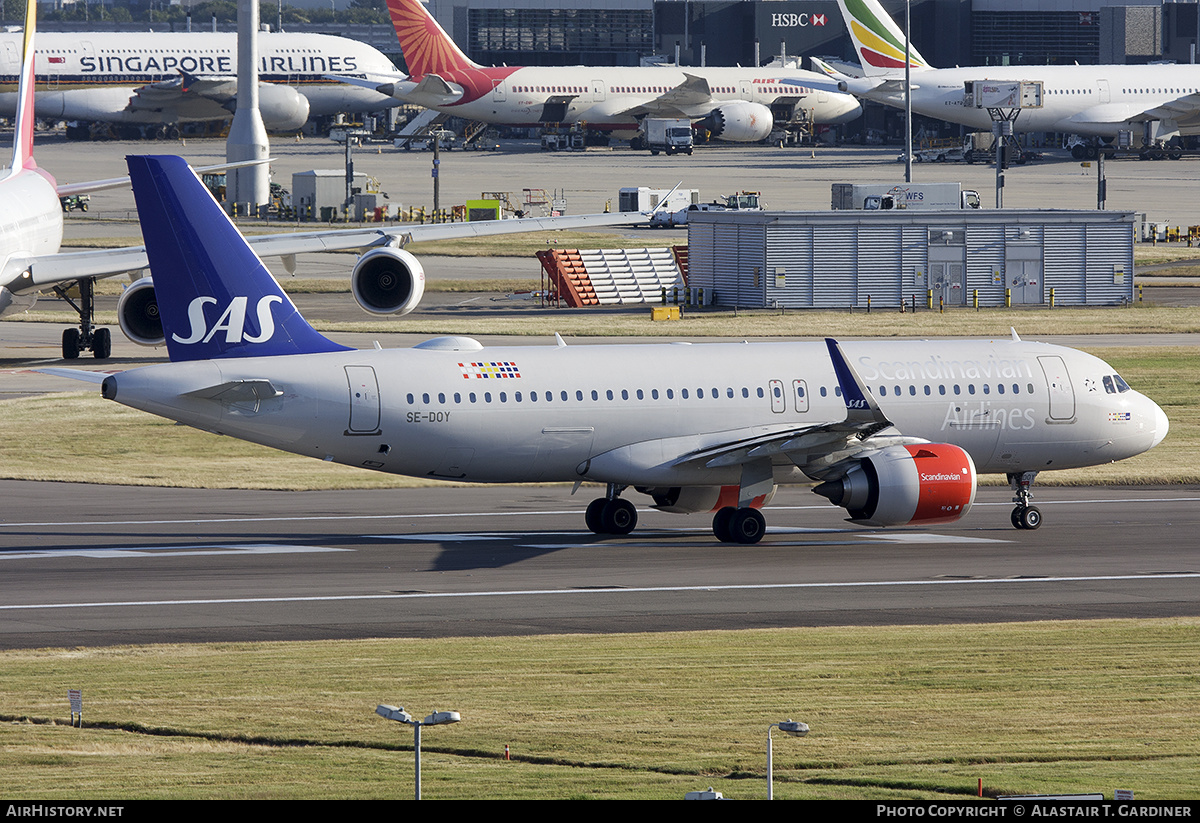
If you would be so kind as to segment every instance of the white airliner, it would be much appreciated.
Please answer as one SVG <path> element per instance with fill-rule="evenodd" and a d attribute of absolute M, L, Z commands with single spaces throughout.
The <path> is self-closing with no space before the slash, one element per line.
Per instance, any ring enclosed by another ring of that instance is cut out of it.
<path fill-rule="evenodd" d="M 537 126 L 549 123 L 585 123 L 589 131 L 610 133 L 617 138 L 633 138 L 643 117 L 689 118 L 723 141 L 754 142 L 768 138 L 776 119 L 786 122 L 799 112 L 818 125 L 848 122 L 859 116 L 862 107 L 853 96 L 841 93 L 829 79 L 811 71 L 778 68 L 608 67 L 482 67 L 467 58 L 418 0 L 387 0 L 410 76 L 392 72 L 340 79 L 393 96 L 397 99 L 471 120 L 513 126 Z"/>
<path fill-rule="evenodd" d="M 129 185 L 128 178 L 60 185 L 33 160 L 34 101 L 34 49 L 36 3 L 29 3 L 27 17 L 12 162 L 0 175 L 0 315 L 32 304 L 37 292 L 52 288 L 69 301 L 80 317 L 80 327 L 64 329 L 62 344 L 63 358 L 72 359 L 89 350 L 100 360 L 111 355 L 110 330 L 94 327 L 94 279 L 144 271 L 148 265 L 144 247 L 70 253 L 59 253 L 64 233 L 60 196 Z M 425 274 L 418 260 L 400 247 L 411 239 L 432 240 L 570 228 L 581 229 L 626 224 L 645 219 L 640 213 L 617 213 L 414 226 L 409 225 L 259 236 L 250 242 L 263 255 L 281 257 L 289 270 L 294 268 L 297 253 L 355 251 L 361 254 L 350 276 L 355 298 L 366 311 L 378 314 L 405 314 L 417 306 L 423 294 Z M 117 306 L 121 330 L 134 342 L 149 346 L 162 345 L 163 338 L 152 278 L 144 276 L 124 291 Z M 78 301 L 69 297 L 68 288 L 79 286 Z"/>
<path fill-rule="evenodd" d="M 442 337 L 405 349 L 356 351 L 331 342 L 309 326 L 185 163 L 174 157 L 129 157 L 129 165 L 172 362 L 110 374 L 55 369 L 51 373 L 102 383 L 102 396 L 194 427 L 333 462 L 391 473 L 470 482 L 600 482 L 608 492 L 587 506 L 586 525 L 598 534 L 626 534 L 636 526 L 637 511 L 621 494 L 631 487 L 668 512 L 714 512 L 713 532 L 722 542 L 755 543 L 764 533 L 763 507 L 781 483 L 819 482 L 814 491 L 846 509 L 852 522 L 875 526 L 956 522 L 975 501 L 977 472 L 1006 473 L 1015 490 L 1014 527 L 1038 528 L 1042 514 L 1029 503 L 1029 487 L 1038 471 L 1102 464 L 1139 454 L 1158 444 L 1169 430 L 1166 414 L 1101 360 L 1070 348 L 1020 341 L 902 341 L 606 345 L 486 347 L 467 337 Z"/>
<path fill-rule="evenodd" d="M 236 105 L 237 33 L 90 32 L 86 33 L 41 33 L 37 46 L 37 117 L 45 119 L 142 125 L 159 125 L 228 119 Z M 356 75 L 396 71 L 391 61 L 373 47 L 347 38 L 318 34 L 260 33 L 260 111 L 268 130 L 289 131 L 301 128 L 309 117 L 380 110 L 397 104 L 390 96 L 325 79 L 329 73 Z M 0 34 L 0 93 L 0 117 L 15 113 L 16 88 L 21 58 L 21 34 Z M 68 129 L 68 137 L 87 137 L 86 124 Z"/>
<path fill-rule="evenodd" d="M 961 67 L 942 69 L 931 68 L 910 43 L 910 73 L 912 84 L 912 111 L 986 132 L 993 128 L 989 112 L 966 100 L 964 84 L 977 81 L 1040 81 L 1043 87 L 1042 106 L 1022 109 L 1014 124 L 1018 132 L 1049 132 L 1110 137 L 1121 131 L 1140 130 L 1149 123 L 1158 126 L 1154 138 L 1200 134 L 1200 65 L 1106 65 Z M 876 0 L 839 0 L 839 5 L 861 61 L 864 77 L 852 78 L 815 59 L 812 63 L 839 82 L 840 87 L 864 98 L 904 108 L 904 34 Z"/>

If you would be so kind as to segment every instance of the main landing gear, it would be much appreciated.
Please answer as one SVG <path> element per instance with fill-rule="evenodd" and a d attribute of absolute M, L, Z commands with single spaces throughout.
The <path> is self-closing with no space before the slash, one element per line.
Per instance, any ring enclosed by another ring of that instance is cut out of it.
<path fill-rule="evenodd" d="M 1030 490 L 1038 472 L 1024 472 L 1022 473 L 1009 473 L 1007 477 L 1014 492 L 1013 502 L 1017 504 L 1012 511 L 1010 519 L 1015 528 L 1023 530 L 1034 530 L 1040 527 L 1042 520 L 1041 510 L 1029 503 L 1032 497 Z"/>
<path fill-rule="evenodd" d="M 54 287 L 55 293 L 69 304 L 79 314 L 80 320 L 79 328 L 69 328 L 64 330 L 62 337 L 62 354 L 64 359 L 76 359 L 83 351 L 91 351 L 96 359 L 108 359 L 111 354 L 111 334 L 107 328 L 94 328 L 94 280 L 89 277 L 76 281 L 80 292 L 80 302 L 76 303 L 70 296 L 66 285 L 58 285 Z"/>
<path fill-rule="evenodd" d="M 765 518 L 758 509 L 727 506 L 718 510 L 713 519 L 712 527 L 714 535 L 723 543 L 755 544 L 760 541 L 765 531 Z"/>
<path fill-rule="evenodd" d="M 633 531 L 637 523 L 637 514 L 635 506 L 630 502 L 618 496 L 626 487 L 610 483 L 607 488 L 606 497 L 594 499 L 588 506 L 585 513 L 585 523 L 594 534 L 626 535 Z"/>

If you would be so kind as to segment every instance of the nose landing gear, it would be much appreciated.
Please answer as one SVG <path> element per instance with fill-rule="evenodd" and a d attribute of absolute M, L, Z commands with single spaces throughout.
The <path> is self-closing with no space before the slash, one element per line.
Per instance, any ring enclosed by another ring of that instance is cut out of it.
<path fill-rule="evenodd" d="M 1007 477 L 1014 492 L 1013 502 L 1017 504 L 1012 511 L 1010 519 L 1014 527 L 1021 530 L 1035 530 L 1041 526 L 1042 516 L 1040 510 L 1029 502 L 1032 497 L 1030 490 L 1038 472 L 1024 472 L 1022 473 L 1009 473 Z"/>

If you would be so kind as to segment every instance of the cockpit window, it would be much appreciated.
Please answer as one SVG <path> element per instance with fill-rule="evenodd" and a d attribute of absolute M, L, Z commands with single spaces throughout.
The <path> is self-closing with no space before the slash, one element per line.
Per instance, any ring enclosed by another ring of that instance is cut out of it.
<path fill-rule="evenodd" d="M 1102 380 L 1106 393 L 1116 393 L 1116 391 L 1112 376 L 1105 375 Z"/>
<path fill-rule="evenodd" d="M 1113 375 L 1113 379 L 1116 384 L 1118 392 L 1126 392 L 1131 390 L 1127 383 L 1118 375 Z"/>

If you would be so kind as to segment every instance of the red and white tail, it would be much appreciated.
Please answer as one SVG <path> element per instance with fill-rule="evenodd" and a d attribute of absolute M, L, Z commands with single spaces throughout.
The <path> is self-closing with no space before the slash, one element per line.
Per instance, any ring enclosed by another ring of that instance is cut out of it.
<path fill-rule="evenodd" d="M 400 46 L 411 77 L 419 78 L 429 74 L 445 75 L 450 72 L 479 68 L 479 66 L 467 57 L 428 12 L 419 0 L 387 0 L 387 4 L 399 41 Z"/>
<path fill-rule="evenodd" d="M 13 176 L 24 170 L 36 168 L 33 153 L 33 140 L 35 119 L 34 104 L 35 81 L 34 72 L 34 44 L 36 25 L 36 2 L 28 2 L 26 12 L 21 72 L 18 87 L 18 102 L 15 125 L 13 154 L 8 176 Z"/>

